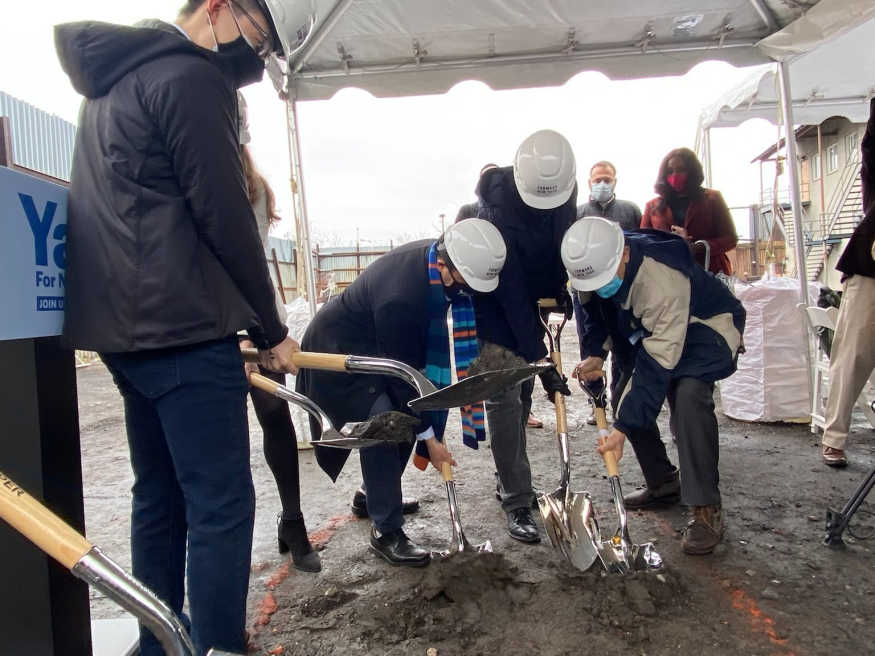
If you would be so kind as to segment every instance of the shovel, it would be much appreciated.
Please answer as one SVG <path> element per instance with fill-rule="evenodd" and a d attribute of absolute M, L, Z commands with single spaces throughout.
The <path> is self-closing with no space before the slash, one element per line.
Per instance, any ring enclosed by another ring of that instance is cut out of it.
<path fill-rule="evenodd" d="M 590 496 L 587 492 L 576 493 L 569 490 L 571 472 L 566 409 L 564 396 L 557 392 L 554 399 L 561 469 L 559 485 L 554 492 L 540 495 L 537 500 L 540 513 L 552 545 L 574 566 L 583 571 L 589 569 L 598 557 L 598 546 L 600 542 L 600 535 Z M 550 356 L 558 371 L 562 371 L 560 338 L 567 319 L 564 315 L 561 324 L 552 328 L 548 321 L 551 310 L 556 308 L 556 302 L 551 299 L 542 299 L 538 302 L 541 322 L 547 333 L 550 349 Z"/>
<path fill-rule="evenodd" d="M 615 534 L 610 538 L 599 543 L 599 556 L 608 573 L 625 574 L 636 571 L 647 571 L 661 569 L 663 562 L 652 543 L 633 544 L 628 533 L 627 518 L 619 476 L 617 460 L 613 449 L 601 454 L 608 472 L 613 501 L 618 518 L 618 524 Z M 593 400 L 595 417 L 599 431 L 599 440 L 601 444 L 610 434 L 605 411 L 607 402 L 604 378 L 587 383 L 578 380 L 580 386 Z"/>
<path fill-rule="evenodd" d="M 252 373 L 249 380 L 252 385 L 272 395 L 301 407 L 317 420 L 321 427 L 320 439 L 316 440 L 317 445 L 344 449 L 365 448 L 388 442 L 414 441 L 413 429 L 419 424 L 420 420 L 404 413 L 392 411 L 382 413 L 365 421 L 346 425 L 339 430 L 333 427 L 330 419 L 318 405 L 307 397 L 260 374 Z"/>
<path fill-rule="evenodd" d="M 492 397 L 510 387 L 550 368 L 549 364 L 535 364 L 522 367 L 487 372 L 469 377 L 439 390 L 420 372 L 406 364 L 395 360 L 366 356 L 305 352 L 298 352 L 293 355 L 293 362 L 297 367 L 340 372 L 389 375 L 403 380 L 416 389 L 419 397 L 408 402 L 408 406 L 415 411 L 438 410 L 471 405 Z M 260 363 L 258 349 L 246 348 L 241 350 L 245 361 Z"/>
<path fill-rule="evenodd" d="M 471 545 L 464 534 L 460 519 L 460 515 L 455 492 L 455 484 L 451 465 L 444 461 L 441 466 L 441 473 L 446 486 L 453 535 L 450 549 L 435 553 L 434 556 L 444 560 L 458 553 L 491 553 L 493 549 L 490 541 L 488 540 L 480 544 Z"/>
<path fill-rule="evenodd" d="M 0 471 L 0 517 L 78 578 L 101 592 L 138 618 L 141 624 L 152 631 L 167 656 L 195 656 L 195 647 L 178 617 L 146 587 L 127 573 L 75 530 L 17 485 Z M 229 652 L 210 649 L 207 656 L 235 656 Z"/>

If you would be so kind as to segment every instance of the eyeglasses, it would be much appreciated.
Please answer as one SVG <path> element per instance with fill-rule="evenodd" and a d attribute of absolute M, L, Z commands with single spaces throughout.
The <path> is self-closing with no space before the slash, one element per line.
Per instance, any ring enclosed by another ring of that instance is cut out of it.
<path fill-rule="evenodd" d="M 252 15 L 242 6 L 233 0 L 229 0 L 228 5 L 232 16 L 242 36 L 259 57 L 263 59 L 267 57 L 276 50 L 276 45 L 272 36 L 262 28 Z M 234 10 L 234 6 L 243 14 L 259 35 L 261 41 L 257 46 L 251 43 L 242 30 Z"/>

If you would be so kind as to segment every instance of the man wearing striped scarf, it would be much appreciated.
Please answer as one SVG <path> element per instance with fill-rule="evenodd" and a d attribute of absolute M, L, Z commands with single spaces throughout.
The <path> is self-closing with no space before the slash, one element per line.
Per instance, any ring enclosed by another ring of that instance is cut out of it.
<path fill-rule="evenodd" d="M 422 240 L 394 249 L 369 266 L 347 290 L 320 309 L 302 339 L 303 350 L 392 358 L 424 371 L 438 388 L 452 383 L 453 367 L 457 378 L 463 378 L 478 353 L 472 293 L 489 293 L 495 289 L 507 254 L 500 232 L 486 220 L 470 219 L 452 225 L 439 240 Z M 366 510 L 373 523 L 370 541 L 371 550 L 393 565 L 424 566 L 430 561 L 429 552 L 413 543 L 403 531 L 401 478 L 412 449 L 411 443 L 388 443 L 359 451 L 366 495 Z M 389 377 L 302 370 L 297 377 L 297 389 L 322 407 L 336 426 L 392 410 L 407 411 L 407 403 L 415 393 L 405 382 Z M 415 463 L 424 469 L 429 461 L 439 470 L 442 462 L 456 463 L 442 441 L 448 412 L 424 412 L 417 433 Z M 478 404 L 461 409 L 463 442 L 473 449 L 485 438 L 483 405 Z M 316 455 L 321 468 L 336 480 L 350 452 L 317 447 Z M 450 352 L 449 323 L 453 326 L 453 348 Z"/>

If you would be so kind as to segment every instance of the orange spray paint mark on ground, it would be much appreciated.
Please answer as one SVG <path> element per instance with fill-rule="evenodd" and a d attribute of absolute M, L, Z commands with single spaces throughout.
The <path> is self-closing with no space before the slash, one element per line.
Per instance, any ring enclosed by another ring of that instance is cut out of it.
<path fill-rule="evenodd" d="M 250 638 L 255 638 L 261 629 L 269 624 L 272 616 L 277 610 L 277 603 L 272 591 L 288 578 L 293 571 L 290 567 L 288 559 L 277 568 L 265 583 L 267 591 L 264 597 L 257 606 L 257 612 Z M 334 517 L 328 520 L 325 525 L 308 535 L 311 545 L 315 548 L 324 547 L 342 526 L 357 519 L 351 513 Z"/>
<path fill-rule="evenodd" d="M 752 629 L 757 632 L 765 634 L 772 644 L 783 648 L 781 652 L 784 656 L 797 656 L 794 652 L 787 647 L 788 639 L 779 637 L 775 629 L 774 620 L 763 612 L 756 603 L 744 590 L 736 588 L 730 591 L 730 596 L 733 608 L 744 614 L 749 621 Z"/>

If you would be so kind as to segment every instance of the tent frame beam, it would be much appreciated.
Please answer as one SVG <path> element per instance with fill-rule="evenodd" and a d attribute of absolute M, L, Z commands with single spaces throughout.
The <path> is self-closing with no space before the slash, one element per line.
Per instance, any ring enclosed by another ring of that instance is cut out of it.
<path fill-rule="evenodd" d="M 776 32 L 779 28 L 776 20 L 770 9 L 765 4 L 762 0 L 750 0 L 750 3 L 759 16 L 767 28 L 770 34 Z"/>
<path fill-rule="evenodd" d="M 562 52 L 521 53 L 493 56 L 486 55 L 447 59 L 411 60 L 381 63 L 359 64 L 350 63 L 329 69 L 302 69 L 294 74 L 294 80 L 315 80 L 338 77 L 365 76 L 390 73 L 416 72 L 420 73 L 436 70 L 461 69 L 505 65 L 544 63 L 570 63 L 611 58 L 641 56 L 642 48 L 634 46 L 616 46 L 604 48 L 585 50 L 576 50 L 569 54 Z M 672 44 L 651 44 L 651 48 L 656 49 L 663 55 L 667 55 L 714 50 L 751 49 L 760 41 L 756 38 L 725 40 L 721 46 L 715 41 L 696 41 Z M 768 62 L 767 58 L 763 56 L 763 63 Z"/>

